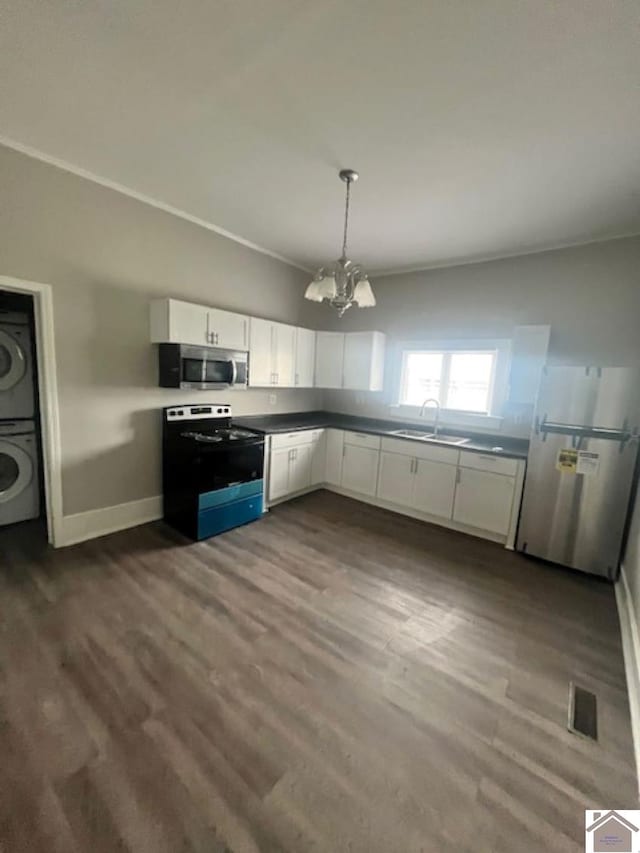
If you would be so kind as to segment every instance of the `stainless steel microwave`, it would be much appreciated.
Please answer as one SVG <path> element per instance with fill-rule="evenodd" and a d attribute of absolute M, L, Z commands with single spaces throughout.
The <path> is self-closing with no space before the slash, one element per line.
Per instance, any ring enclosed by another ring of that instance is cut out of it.
<path fill-rule="evenodd" d="M 248 352 L 167 343 L 161 343 L 159 347 L 159 387 L 210 390 L 230 388 L 246 388 L 248 383 Z"/>

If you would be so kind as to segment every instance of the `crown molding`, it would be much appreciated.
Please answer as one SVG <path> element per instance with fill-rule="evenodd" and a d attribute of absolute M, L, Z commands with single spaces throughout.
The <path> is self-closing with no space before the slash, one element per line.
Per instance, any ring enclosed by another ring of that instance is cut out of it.
<path fill-rule="evenodd" d="M 369 273 L 371 279 L 387 276 L 391 276 L 415 273 L 426 271 L 471 265 L 547 253 L 566 249 L 582 247 L 632 238 L 640 236 L 640 230 L 632 231 L 595 239 L 554 244 L 542 248 L 525 251 L 479 255 L 464 259 L 456 259 L 417 266 L 380 270 L 374 270 Z"/>
<path fill-rule="evenodd" d="M 295 268 L 308 272 L 307 268 L 289 258 L 255 243 L 199 217 L 190 214 L 185 211 L 107 178 L 103 177 L 83 168 L 74 165 L 62 159 L 51 156 L 39 150 L 0 134 L 0 145 L 97 184 L 210 231 L 252 250 L 270 257 Z"/>

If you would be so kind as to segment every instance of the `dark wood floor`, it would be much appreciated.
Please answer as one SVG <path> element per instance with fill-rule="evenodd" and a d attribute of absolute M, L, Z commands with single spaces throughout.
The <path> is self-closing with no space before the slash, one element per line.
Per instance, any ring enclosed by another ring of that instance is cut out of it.
<path fill-rule="evenodd" d="M 614 594 L 605 583 L 526 560 L 499 547 L 322 492 L 280 506 L 261 521 L 201 544 L 187 544 L 159 522 L 57 552 L 45 550 L 38 532 L 24 526 L 0 533 L 0 851 L 97 852 L 348 851 L 352 853 L 582 851 L 584 808 L 637 807 L 627 700 Z M 596 744 L 566 732 L 567 694 L 571 678 L 598 694 L 600 739 Z"/>

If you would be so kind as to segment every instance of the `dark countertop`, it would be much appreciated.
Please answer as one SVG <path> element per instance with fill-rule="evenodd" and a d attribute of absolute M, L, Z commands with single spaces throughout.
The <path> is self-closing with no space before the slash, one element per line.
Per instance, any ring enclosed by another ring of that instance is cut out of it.
<path fill-rule="evenodd" d="M 382 420 L 321 411 L 272 415 L 242 416 L 232 421 L 235 425 L 267 434 L 274 434 L 329 427 L 409 440 L 422 441 L 421 439 L 394 435 L 394 431 L 405 428 L 417 429 L 420 425 L 400 421 Z M 447 426 L 446 433 L 472 438 L 470 442 L 461 445 L 441 444 L 455 449 L 485 453 L 512 458 L 527 459 L 529 440 L 474 433 L 469 430 L 452 429 Z M 425 432 L 430 428 L 425 425 Z"/>

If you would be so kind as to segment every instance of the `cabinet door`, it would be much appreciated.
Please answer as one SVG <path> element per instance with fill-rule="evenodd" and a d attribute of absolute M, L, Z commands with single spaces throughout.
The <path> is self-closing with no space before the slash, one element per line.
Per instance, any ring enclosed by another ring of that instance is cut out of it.
<path fill-rule="evenodd" d="M 208 309 L 203 306 L 177 300 L 168 299 L 169 342 L 206 346 L 209 342 L 207 335 L 207 319 Z"/>
<path fill-rule="evenodd" d="M 291 452 L 290 473 L 290 479 L 289 484 L 290 492 L 294 493 L 310 487 L 311 483 L 311 471 L 313 447 L 310 443 L 292 448 Z"/>
<path fill-rule="evenodd" d="M 344 333 L 336 332 L 318 332 L 316 336 L 315 381 L 316 387 L 325 388 L 343 388 L 343 368 L 345 337 Z"/>
<path fill-rule="evenodd" d="M 315 434 L 312 445 L 311 480 L 311 485 L 319 485 L 325 481 L 326 459 L 326 435 L 324 430 L 321 430 L 316 438 Z"/>
<path fill-rule="evenodd" d="M 216 309 L 208 309 L 208 321 L 209 341 L 210 345 L 227 349 L 248 351 L 248 317 L 242 315 Z"/>
<path fill-rule="evenodd" d="M 303 387 L 308 388 L 314 386 L 315 350 L 316 340 L 316 333 L 311 330 L 297 327 L 296 332 L 295 357 L 295 372 L 294 383 L 296 387 Z"/>
<path fill-rule="evenodd" d="M 249 385 L 255 387 L 271 386 L 275 384 L 274 355 L 273 326 L 271 322 L 256 318 L 251 318 L 250 328 L 249 367 Z"/>
<path fill-rule="evenodd" d="M 328 429 L 326 432 L 326 459 L 325 480 L 328 484 L 340 486 L 342 477 L 343 450 L 344 444 L 344 434 L 342 430 Z"/>
<path fill-rule="evenodd" d="M 375 497 L 377 484 L 379 450 L 344 443 L 341 486 L 351 491 Z"/>
<path fill-rule="evenodd" d="M 295 383 L 295 327 L 279 323 L 273 323 L 274 345 L 274 363 L 273 368 L 275 375 L 275 384 L 281 387 L 293 387 Z"/>
<path fill-rule="evenodd" d="M 380 461 L 377 491 L 377 495 L 380 499 L 404 506 L 411 506 L 413 498 L 415 459 L 408 456 L 382 451 L 380 455 Z"/>
<path fill-rule="evenodd" d="M 416 463 L 416 471 L 414 479 L 413 507 L 419 511 L 447 519 L 451 519 L 453 511 L 454 498 L 456 487 L 457 466 L 428 460 L 418 459 Z"/>
<path fill-rule="evenodd" d="M 291 448 L 284 448 L 277 450 L 273 450 L 270 455 L 269 480 L 269 500 L 273 501 L 285 496 L 291 491 L 290 484 Z"/>
<path fill-rule="evenodd" d="M 466 468 L 459 468 L 458 481 L 456 486 L 453 519 L 457 522 L 506 536 L 509 529 L 515 485 L 515 478 L 493 473 Z"/>

